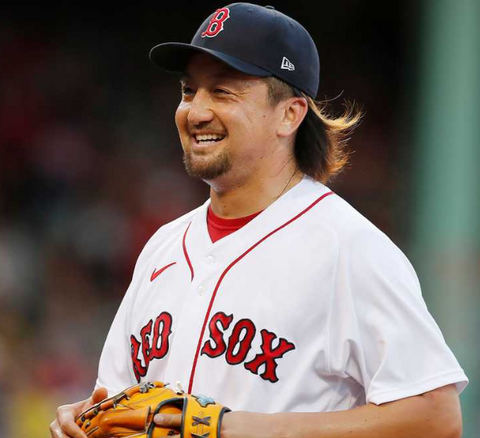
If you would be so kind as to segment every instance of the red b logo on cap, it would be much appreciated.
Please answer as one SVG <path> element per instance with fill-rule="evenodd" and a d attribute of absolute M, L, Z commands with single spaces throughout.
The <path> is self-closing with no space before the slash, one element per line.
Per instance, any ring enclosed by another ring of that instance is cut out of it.
<path fill-rule="evenodd" d="M 224 29 L 223 23 L 230 17 L 230 12 L 228 8 L 219 8 L 212 17 L 208 25 L 206 30 L 201 34 L 202 38 L 208 37 L 210 38 L 214 37 Z"/>

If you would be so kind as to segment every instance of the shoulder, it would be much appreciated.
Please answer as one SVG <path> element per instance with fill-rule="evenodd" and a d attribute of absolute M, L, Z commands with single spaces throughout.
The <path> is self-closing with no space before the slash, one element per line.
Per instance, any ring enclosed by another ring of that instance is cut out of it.
<path fill-rule="evenodd" d="M 320 183 L 309 181 L 309 190 L 318 192 L 321 197 L 323 193 L 331 193 L 314 207 L 309 215 L 311 224 L 322 232 L 329 233 L 336 242 L 338 252 L 340 257 L 344 256 L 350 259 L 374 259 L 395 258 L 400 261 L 409 263 L 404 253 L 395 242 L 373 223 L 337 193 L 333 192 Z"/>

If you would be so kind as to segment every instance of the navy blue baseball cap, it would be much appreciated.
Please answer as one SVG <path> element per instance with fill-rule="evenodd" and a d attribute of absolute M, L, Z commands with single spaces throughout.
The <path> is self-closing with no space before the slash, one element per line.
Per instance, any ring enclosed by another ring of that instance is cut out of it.
<path fill-rule="evenodd" d="M 315 99 L 318 91 L 320 67 L 318 52 L 314 42 L 307 30 L 295 20 L 269 6 L 263 6 L 247 3 L 233 3 L 215 11 L 203 22 L 190 43 L 172 42 L 159 44 L 152 48 L 149 55 L 152 62 L 165 71 L 183 73 L 190 57 L 193 53 L 207 53 L 237 70 L 250 75 L 262 77 L 275 76 Z"/>

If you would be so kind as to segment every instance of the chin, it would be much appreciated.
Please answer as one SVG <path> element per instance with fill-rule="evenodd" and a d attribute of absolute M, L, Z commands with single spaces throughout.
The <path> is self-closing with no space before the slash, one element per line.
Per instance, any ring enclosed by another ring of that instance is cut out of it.
<path fill-rule="evenodd" d="M 183 158 L 185 168 L 189 176 L 200 179 L 207 182 L 212 181 L 227 174 L 232 169 L 232 164 L 229 155 L 225 153 L 211 159 L 203 159 L 193 158 L 191 153 L 185 152 Z"/>

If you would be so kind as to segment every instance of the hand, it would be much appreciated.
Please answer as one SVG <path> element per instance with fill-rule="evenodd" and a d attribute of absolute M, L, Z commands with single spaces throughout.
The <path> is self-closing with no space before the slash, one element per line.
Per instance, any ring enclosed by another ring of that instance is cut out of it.
<path fill-rule="evenodd" d="M 84 432 L 79 428 L 75 422 L 75 418 L 86 409 L 108 397 L 107 388 L 101 387 L 94 390 L 90 398 L 79 402 L 58 407 L 55 420 L 50 425 L 51 438 L 87 438 Z"/>

